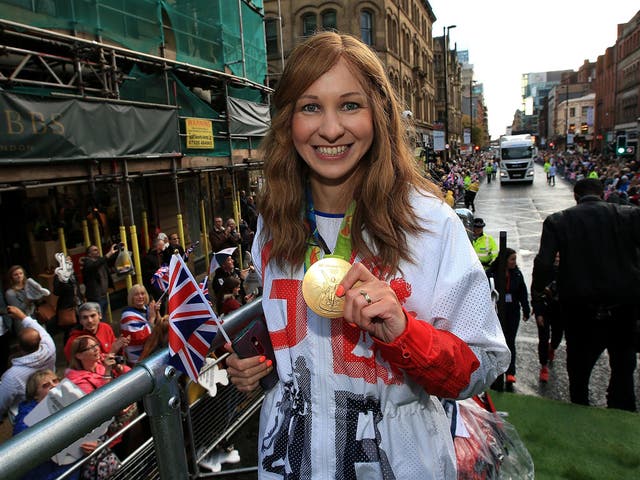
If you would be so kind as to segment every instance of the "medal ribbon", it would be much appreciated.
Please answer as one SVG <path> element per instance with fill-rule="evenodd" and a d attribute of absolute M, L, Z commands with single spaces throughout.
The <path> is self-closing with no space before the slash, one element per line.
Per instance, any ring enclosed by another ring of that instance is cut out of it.
<path fill-rule="evenodd" d="M 307 201 L 306 204 L 306 216 L 313 238 L 316 242 L 310 241 L 305 256 L 305 273 L 310 266 L 321 258 L 321 246 L 324 253 L 324 257 L 335 257 L 340 258 L 348 262 L 351 255 L 351 226 L 353 214 L 355 210 L 355 201 L 351 201 L 343 218 L 340 228 L 334 252 L 332 254 L 326 243 L 318 231 L 316 221 L 316 215 L 309 186 L 306 190 Z"/>

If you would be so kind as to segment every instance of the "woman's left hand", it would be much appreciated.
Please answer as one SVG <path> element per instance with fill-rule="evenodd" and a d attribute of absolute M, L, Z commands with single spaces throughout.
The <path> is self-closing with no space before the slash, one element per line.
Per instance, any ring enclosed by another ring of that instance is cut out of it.
<path fill-rule="evenodd" d="M 405 331 L 407 319 L 395 293 L 386 282 L 378 279 L 361 263 L 355 263 L 347 273 L 336 290 L 336 295 L 345 299 L 343 317 L 346 321 L 355 325 L 382 341 L 388 343 L 392 342 Z"/>

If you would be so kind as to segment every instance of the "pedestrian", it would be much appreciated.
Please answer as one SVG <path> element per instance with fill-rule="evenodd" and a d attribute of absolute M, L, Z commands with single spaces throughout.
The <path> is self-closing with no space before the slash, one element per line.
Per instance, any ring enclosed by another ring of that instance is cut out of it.
<path fill-rule="evenodd" d="M 9 362 L 11 343 L 14 336 L 14 322 L 12 317 L 8 313 L 7 306 L 2 292 L 0 289 L 0 378 L 9 367 Z"/>
<path fill-rule="evenodd" d="M 223 249 L 226 243 L 227 235 L 226 229 L 225 229 L 222 217 L 215 217 L 213 229 L 209 232 L 209 240 L 212 252 L 217 252 Z"/>
<path fill-rule="evenodd" d="M 555 180 L 557 168 L 555 164 L 556 163 L 551 163 L 548 170 L 548 184 L 552 186 L 555 186 Z"/>
<path fill-rule="evenodd" d="M 85 287 L 85 301 L 90 302 L 95 302 L 99 304 L 102 312 L 107 312 L 108 306 L 108 302 L 107 295 L 109 287 L 114 286 L 109 271 L 109 267 L 115 263 L 118 246 L 117 244 L 113 244 L 108 252 L 103 256 L 100 255 L 100 251 L 96 245 L 90 245 L 86 251 L 86 256 L 80 259 L 81 270 Z"/>
<path fill-rule="evenodd" d="M 84 302 L 78 309 L 78 317 L 81 328 L 71 330 L 69 337 L 64 348 L 64 353 L 68 362 L 71 358 L 71 346 L 74 339 L 79 336 L 84 335 L 89 335 L 94 337 L 100 345 L 102 353 L 107 354 L 116 353 L 129 344 L 129 338 L 122 335 L 116 337 L 111 325 L 102 321 L 102 312 L 99 304 L 95 302 Z"/>
<path fill-rule="evenodd" d="M 634 340 L 638 326 L 640 287 L 640 208 L 607 203 L 603 199 L 603 185 L 599 180 L 586 178 L 576 182 L 573 193 L 577 205 L 549 216 L 544 220 L 539 251 L 534 261 L 532 291 L 534 298 L 540 297 L 553 278 L 553 265 L 557 253 L 561 254 L 558 272 L 558 294 L 564 318 L 570 398 L 572 403 L 589 405 L 589 378 L 596 361 L 606 348 L 608 354 L 611 374 L 607 395 L 607 407 L 635 411 L 636 403 L 633 376 L 637 361 Z"/>
<path fill-rule="evenodd" d="M 5 292 L 5 298 L 7 305 L 15 306 L 29 316 L 35 313 L 35 303 L 28 298 L 26 291 L 27 276 L 24 268 L 20 265 L 13 265 L 8 270 L 7 274 L 9 287 Z"/>
<path fill-rule="evenodd" d="M 484 233 L 484 228 L 486 224 L 482 218 L 478 217 L 473 220 L 473 248 L 486 272 L 497 257 L 499 249 L 494 238 L 488 234 Z"/>
<path fill-rule="evenodd" d="M 493 163 L 490 161 L 488 161 L 485 167 L 485 175 L 487 179 L 487 184 L 490 184 L 492 179 Z"/>
<path fill-rule="evenodd" d="M 549 378 L 549 365 L 555 358 L 555 352 L 558 348 L 561 342 L 564 330 L 563 325 L 563 319 L 558 295 L 557 282 L 557 277 L 559 261 L 559 253 L 557 253 L 553 268 L 553 274 L 551 282 L 546 286 L 541 294 L 532 298 L 532 305 L 537 326 L 538 332 L 538 356 L 540 364 L 540 371 L 539 378 L 542 383 L 547 382 Z"/>
<path fill-rule="evenodd" d="M 299 44 L 291 53 L 274 96 L 275 116 L 264 144 L 264 187 L 259 201 L 261 214 L 252 253 L 263 280 L 263 310 L 276 353 L 279 382 L 265 394 L 260 421 L 259 478 L 405 478 L 456 479 L 455 453 L 448 421 L 438 397 L 465 398 L 484 390 L 507 367 L 509 356 L 490 297 L 489 285 L 469 243 L 462 223 L 443 201 L 438 186 L 422 177 L 406 139 L 406 125 L 396 94 L 376 53 L 353 36 L 324 31 Z M 259 356 L 241 359 L 234 352 L 226 359 L 231 382 L 242 391 L 252 391 L 273 368 L 272 360 Z"/>
<path fill-rule="evenodd" d="M 129 343 L 124 349 L 126 359 L 129 366 L 134 366 L 138 362 L 146 341 L 151 334 L 156 322 L 156 318 L 160 318 L 160 303 L 156 303 L 156 300 L 151 300 L 145 287 L 140 284 L 134 284 L 128 292 L 127 302 L 127 306 L 122 310 L 120 322 L 120 333 L 129 339 Z"/>
<path fill-rule="evenodd" d="M 162 263 L 168 265 L 169 265 L 171 260 L 171 256 L 176 253 L 183 257 L 184 257 L 185 251 L 180 243 L 180 239 L 177 233 L 171 233 L 168 237 L 168 245 L 163 251 L 163 256 Z"/>
<path fill-rule="evenodd" d="M 543 168 L 544 171 L 546 176 L 548 186 L 549 184 L 550 186 L 550 178 L 549 171 L 551 167 L 551 162 L 550 158 L 546 158 L 544 161 Z"/>
<path fill-rule="evenodd" d="M 504 255 L 506 260 L 504 301 L 505 305 L 504 317 L 500 319 L 504 335 L 511 354 L 511 360 L 508 368 L 506 371 L 506 381 L 507 385 L 516 383 L 516 338 L 521 317 L 526 322 L 531 315 L 531 311 L 528 299 L 528 293 L 524 277 L 517 264 L 517 253 L 512 248 L 506 248 Z M 488 272 L 489 276 L 495 277 L 497 273 L 497 262 L 494 262 Z"/>
<path fill-rule="evenodd" d="M 165 261 L 165 242 L 160 238 L 156 238 L 152 246 L 147 253 L 142 259 L 141 266 L 143 285 L 151 297 L 157 300 L 163 295 L 163 291 L 152 282 L 154 275 L 162 265 L 166 264 Z"/>
<path fill-rule="evenodd" d="M 28 427 L 24 421 L 34 408 L 46 397 L 50 390 L 56 387 L 60 381 L 55 372 L 49 369 L 42 369 L 34 372 L 26 381 L 25 400 L 19 404 L 18 411 L 13 428 L 13 434 L 14 436 L 27 429 Z M 60 465 L 56 463 L 51 459 L 47 459 L 41 464 L 31 470 L 20 479 L 23 480 L 53 480 L 59 477 L 73 466 L 73 464 L 68 464 Z M 92 441 L 90 442 L 83 442 L 80 447 L 83 452 L 89 453 L 97 448 L 97 442 Z M 81 472 L 77 471 L 65 477 L 72 480 L 78 480 Z"/>
<path fill-rule="evenodd" d="M 228 253 L 219 253 L 215 255 L 221 260 L 219 267 L 214 270 L 214 274 L 211 283 L 216 296 L 221 289 L 226 278 L 231 277 L 235 277 L 240 281 L 242 294 L 244 296 L 244 290 L 242 287 L 242 282 L 246 277 L 249 271 L 249 268 L 241 270 L 236 265 L 233 256 Z"/>
<path fill-rule="evenodd" d="M 0 422 L 7 413 L 12 422 L 18 412 L 18 406 L 26 397 L 26 383 L 30 376 L 37 371 L 45 368 L 51 370 L 55 369 L 56 351 L 54 340 L 48 332 L 35 320 L 17 307 L 9 305 L 7 309 L 8 314 L 13 318 L 17 326 L 19 354 L 12 361 L 12 365 L 3 375 L 0 381 Z"/>

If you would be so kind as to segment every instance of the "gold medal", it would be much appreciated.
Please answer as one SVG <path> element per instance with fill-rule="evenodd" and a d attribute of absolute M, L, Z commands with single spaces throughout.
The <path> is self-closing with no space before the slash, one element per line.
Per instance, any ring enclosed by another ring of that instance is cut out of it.
<path fill-rule="evenodd" d="M 337 287 L 351 267 L 350 263 L 340 258 L 334 257 L 328 257 L 320 260 L 311 265 L 304 276 L 302 284 L 302 290 L 303 296 L 309 308 L 319 315 L 329 318 L 338 318 L 343 315 L 344 299 L 336 296 L 335 291 Z"/>

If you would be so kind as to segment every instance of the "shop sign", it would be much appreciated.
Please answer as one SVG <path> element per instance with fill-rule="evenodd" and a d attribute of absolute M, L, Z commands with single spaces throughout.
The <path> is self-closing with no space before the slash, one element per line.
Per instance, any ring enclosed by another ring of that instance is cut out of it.
<path fill-rule="evenodd" d="M 179 136 L 177 130 L 177 110 L 126 105 L 119 103 L 85 101 L 76 99 L 61 99 L 0 92 L 0 162 L 4 159 L 40 159 L 115 158 L 123 156 L 152 155 L 180 152 Z"/>
<path fill-rule="evenodd" d="M 185 118 L 186 136 L 186 149 L 214 149 L 214 140 L 212 122 L 211 120 L 196 118 Z"/>

